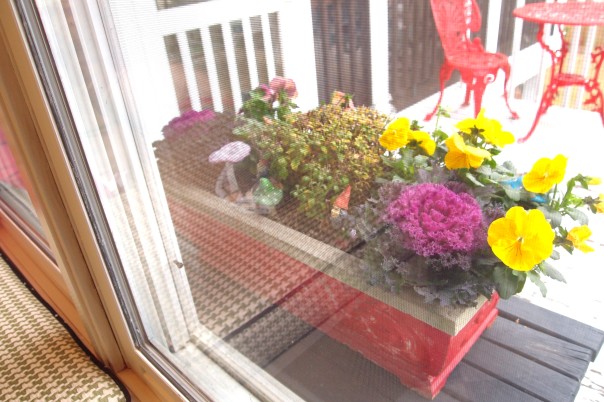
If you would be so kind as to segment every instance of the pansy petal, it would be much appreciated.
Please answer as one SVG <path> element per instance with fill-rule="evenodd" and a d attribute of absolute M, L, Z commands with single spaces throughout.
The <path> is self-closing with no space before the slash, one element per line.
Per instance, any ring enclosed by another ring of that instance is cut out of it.
<path fill-rule="evenodd" d="M 449 148 L 449 152 L 445 155 L 445 159 L 444 161 L 447 168 L 451 170 L 471 167 L 476 168 L 483 164 L 484 158 L 490 158 L 491 154 L 487 151 L 474 147 L 466 145 L 460 135 L 454 134 L 445 140 L 445 145 Z"/>
<path fill-rule="evenodd" d="M 557 155 L 553 160 L 548 158 L 540 158 L 534 165 L 530 172 L 523 177 L 523 186 L 529 191 L 542 194 L 546 193 L 556 184 L 557 184 L 563 181 L 566 169 L 567 158 L 562 155 Z"/>
<path fill-rule="evenodd" d="M 407 141 L 406 136 L 393 130 L 389 130 L 391 131 L 386 131 L 380 136 L 379 141 L 380 144 L 389 151 L 393 151 L 398 149 L 406 145 Z"/>
<path fill-rule="evenodd" d="M 549 172 L 549 175 L 554 183 L 557 184 L 561 183 L 563 180 L 565 175 L 567 164 L 567 158 L 562 155 L 557 155 L 552 161 Z"/>
<path fill-rule="evenodd" d="M 408 118 L 399 118 L 387 126 L 384 132 L 379 139 L 380 144 L 389 151 L 393 151 L 403 147 L 408 144 L 408 135 L 410 131 L 410 124 Z"/>
<path fill-rule="evenodd" d="M 434 154 L 436 147 L 436 143 L 432 139 L 429 133 L 421 131 L 409 131 L 409 139 L 416 141 L 421 148 L 430 156 Z"/>
<path fill-rule="evenodd" d="M 600 194 L 599 197 L 599 202 L 595 204 L 596 209 L 597 213 L 604 213 L 604 194 Z"/>
<path fill-rule="evenodd" d="M 484 161 L 484 159 L 491 159 L 491 154 L 487 151 L 476 147 L 466 146 L 466 154 L 468 158 L 468 162 L 471 167 L 476 168 L 480 167 Z"/>
<path fill-rule="evenodd" d="M 487 241 L 495 255 L 507 266 L 517 271 L 528 271 L 551 255 L 553 248 L 553 242 L 555 234 L 542 212 L 538 210 L 525 211 L 522 207 L 517 206 L 511 208 L 504 217 L 496 220 L 488 228 Z"/>
<path fill-rule="evenodd" d="M 568 232 L 567 239 L 572 242 L 574 247 L 584 252 L 591 252 L 595 250 L 592 247 L 586 244 L 587 239 L 588 240 L 592 233 L 587 225 L 582 225 L 572 229 Z"/>

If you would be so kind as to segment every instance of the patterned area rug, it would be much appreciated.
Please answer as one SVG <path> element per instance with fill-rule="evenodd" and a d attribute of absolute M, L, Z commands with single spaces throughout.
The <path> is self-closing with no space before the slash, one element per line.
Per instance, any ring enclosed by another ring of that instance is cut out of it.
<path fill-rule="evenodd" d="M 12 270 L 5 260 L 0 257 L 0 401 L 129 401 L 130 397 L 125 388 L 103 370 L 92 356 L 56 317 L 28 288 Z"/>

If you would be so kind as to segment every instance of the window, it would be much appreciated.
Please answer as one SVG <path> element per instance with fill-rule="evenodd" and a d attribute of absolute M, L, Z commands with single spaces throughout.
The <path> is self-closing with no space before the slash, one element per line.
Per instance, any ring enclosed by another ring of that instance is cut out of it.
<path fill-rule="evenodd" d="M 346 348 L 353 342 L 342 328 L 366 325 L 362 320 L 348 313 L 368 285 L 360 275 L 362 265 L 354 253 L 359 244 L 344 235 L 339 220 L 348 198 L 358 202 L 372 174 L 344 162 L 361 156 L 323 162 L 341 164 L 337 175 L 325 168 L 302 145 L 286 155 L 299 162 L 286 173 L 276 157 L 269 166 L 257 151 L 276 154 L 285 152 L 274 138 L 289 140 L 297 135 L 311 135 L 306 128 L 324 122 L 320 116 L 291 132 L 283 132 L 276 121 L 269 138 L 254 135 L 258 115 L 267 114 L 265 99 L 275 98 L 273 118 L 293 109 L 306 112 L 334 102 L 339 110 L 352 104 L 373 109 L 363 116 L 377 133 L 391 115 L 424 100 L 435 92 L 434 66 L 442 61 L 428 5 L 402 1 L 339 0 L 81 1 L 20 0 L 14 2 L 25 28 L 41 80 L 68 164 L 85 223 L 74 223 L 76 232 L 89 232 L 79 247 L 96 251 L 90 281 L 98 285 L 109 325 L 123 354 L 123 365 L 141 371 L 148 360 L 157 376 L 165 376 L 185 398 L 284 400 L 325 399 L 333 392 L 352 398 L 372 377 L 385 381 L 382 394 L 376 387 L 370 389 L 372 400 L 385 400 L 408 392 L 395 376 L 362 351 Z M 16 185 L 8 158 L 1 157 L 5 186 Z M 286 181 L 301 171 L 299 179 L 315 185 L 310 192 Z M 328 136 L 341 129 L 330 125 L 322 135 Z M 372 293 L 378 300 L 388 300 L 387 293 Z M 379 339 L 395 336 L 385 327 Z M 355 125 L 336 115 L 332 122 Z M 537 72 L 526 72 L 525 83 Z M 353 146 L 339 146 L 343 154 Z"/>

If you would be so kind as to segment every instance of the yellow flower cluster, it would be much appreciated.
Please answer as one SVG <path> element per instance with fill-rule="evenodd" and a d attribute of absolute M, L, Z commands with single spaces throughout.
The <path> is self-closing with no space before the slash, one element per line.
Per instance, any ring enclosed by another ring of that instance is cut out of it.
<path fill-rule="evenodd" d="M 534 209 L 527 212 L 522 207 L 512 207 L 504 217 L 494 221 L 489 228 L 488 237 L 488 242 L 496 256 L 502 260 L 508 267 L 521 271 L 528 271 L 551 255 L 554 237 L 554 231 L 541 211 Z M 557 184 L 562 182 L 566 173 L 567 158 L 562 155 L 557 155 L 554 159 L 544 158 L 539 159 L 528 173 L 523 176 L 522 182 L 525 189 L 533 193 L 546 194 Z M 570 230 L 565 238 L 572 243 L 573 247 L 583 252 L 591 252 L 595 250 L 586 243 L 592 233 L 587 225 L 581 225 Z M 598 179 L 592 178 L 591 183 L 597 183 Z M 596 204 L 597 212 L 602 212 L 600 207 Z M 517 208 L 525 212 L 523 215 Z"/>
<path fill-rule="evenodd" d="M 386 129 L 379 139 L 380 144 L 387 150 L 392 152 L 407 146 L 416 145 L 423 149 L 428 155 L 433 155 L 436 147 L 436 143 L 431 137 L 429 133 L 411 129 L 411 124 L 407 118 L 399 118 L 388 125 Z"/>
<path fill-rule="evenodd" d="M 475 130 L 483 136 L 486 142 L 500 148 L 513 143 L 515 140 L 513 135 L 509 132 L 503 131 L 501 123 L 494 119 L 486 118 L 484 114 L 485 112 L 483 108 L 475 119 L 471 118 L 466 119 L 458 123 L 456 127 L 461 131 L 468 134 L 472 134 Z"/>
<path fill-rule="evenodd" d="M 505 216 L 494 221 L 488 229 L 487 241 L 493 252 L 507 267 L 518 271 L 529 271 L 552 255 L 556 233 L 544 213 L 537 209 L 526 210 L 520 206 L 514 206 L 508 210 Z M 503 130 L 500 122 L 485 117 L 483 109 L 477 117 L 463 120 L 455 126 L 460 131 L 443 140 L 446 150 L 443 161 L 448 170 L 477 169 L 493 157 L 488 145 L 500 148 L 515 141 L 512 134 Z M 412 129 L 409 120 L 405 118 L 400 118 L 389 124 L 379 140 L 381 145 L 391 153 L 405 147 L 417 146 L 430 156 L 434 154 L 437 144 L 428 133 Z M 537 161 L 529 172 L 522 177 L 522 185 L 527 191 L 537 194 L 547 194 L 558 184 L 564 180 L 567 164 L 567 158 L 561 154 L 552 159 L 542 158 Z M 586 243 L 591 235 L 591 231 L 585 224 L 569 231 L 566 238 L 576 248 L 586 253 L 594 250 Z M 604 195 L 600 193 L 599 202 L 594 204 L 596 210 L 600 213 L 604 212 Z M 599 179 L 591 178 L 590 184 L 599 184 Z"/>

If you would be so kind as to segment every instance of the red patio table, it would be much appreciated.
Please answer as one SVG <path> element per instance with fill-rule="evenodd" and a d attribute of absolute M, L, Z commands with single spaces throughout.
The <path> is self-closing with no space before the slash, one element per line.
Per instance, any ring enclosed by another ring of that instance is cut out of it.
<path fill-rule="evenodd" d="M 604 3 L 534 3 L 525 5 L 514 10 L 513 15 L 524 20 L 541 24 L 537 36 L 538 41 L 543 48 L 550 56 L 552 60 L 552 72 L 548 83 L 543 95 L 533 124 L 526 136 L 517 141 L 524 142 L 531 136 L 542 115 L 546 113 L 559 89 L 566 86 L 583 86 L 587 92 L 587 98 L 583 104 L 591 106 L 593 110 L 599 112 L 604 125 L 604 97 L 597 78 L 604 59 L 604 50 L 600 45 L 591 53 L 591 61 L 594 67 L 593 75 L 586 77 L 579 74 L 563 72 L 563 66 L 568 53 L 568 42 L 564 37 L 562 26 L 604 26 Z M 545 24 L 555 24 L 561 37 L 561 49 L 553 49 L 543 40 Z"/>

